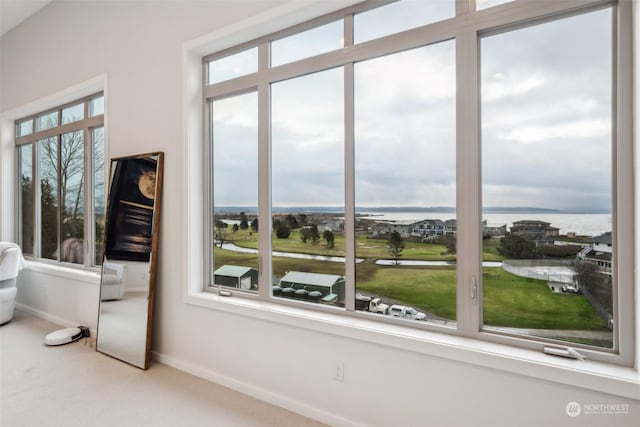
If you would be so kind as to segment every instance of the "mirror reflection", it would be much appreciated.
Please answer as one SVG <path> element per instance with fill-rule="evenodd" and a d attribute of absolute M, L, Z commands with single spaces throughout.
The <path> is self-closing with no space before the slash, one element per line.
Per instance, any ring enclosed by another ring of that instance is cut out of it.
<path fill-rule="evenodd" d="M 107 209 L 105 248 L 102 269 L 97 341 L 97 350 L 108 355 L 140 368 L 148 369 L 150 361 L 150 342 L 158 234 L 159 214 L 159 202 L 161 193 L 163 152 L 113 159 L 111 163 L 110 188 Z"/>

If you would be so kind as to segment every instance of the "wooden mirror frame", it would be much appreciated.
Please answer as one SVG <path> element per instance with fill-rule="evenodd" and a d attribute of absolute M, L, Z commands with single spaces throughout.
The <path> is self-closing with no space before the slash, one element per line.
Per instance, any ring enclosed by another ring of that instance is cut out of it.
<path fill-rule="evenodd" d="M 105 232 L 105 240 L 100 288 L 100 294 L 96 346 L 96 351 L 145 370 L 149 368 L 151 357 L 151 344 L 158 250 L 160 215 L 162 196 L 164 161 L 164 152 L 153 152 L 143 154 L 113 158 L 110 162 L 109 180 L 110 186 L 106 211 Z M 113 352 L 101 347 L 100 335 L 100 319 L 103 312 L 103 301 L 121 299 L 117 298 L 105 297 L 105 262 L 118 261 L 148 263 L 148 281 L 146 327 L 146 338 L 143 363 L 139 364 Z M 134 215 L 137 219 L 148 214 L 149 207 L 151 207 L 151 217 L 148 225 L 125 221 L 128 215 Z M 150 188 L 150 174 L 153 170 L 151 157 L 155 162 L 155 178 L 153 192 Z M 126 233 L 133 229 L 140 233 Z M 150 240 L 146 237 L 150 233 Z"/>

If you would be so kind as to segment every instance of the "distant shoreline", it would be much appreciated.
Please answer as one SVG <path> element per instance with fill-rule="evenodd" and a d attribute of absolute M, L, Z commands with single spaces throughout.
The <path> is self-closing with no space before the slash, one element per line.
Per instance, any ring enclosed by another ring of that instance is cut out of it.
<path fill-rule="evenodd" d="M 595 210 L 573 211 L 545 208 L 525 207 L 484 207 L 482 213 L 489 214 L 565 214 L 570 215 L 611 214 L 611 212 L 600 210 Z M 405 207 L 389 206 L 366 207 L 356 206 L 356 216 L 363 216 L 374 213 L 391 213 L 395 212 L 418 213 L 445 213 L 452 214 L 456 212 L 455 207 L 423 207 L 409 206 Z M 298 206 L 284 207 L 274 206 L 271 213 L 278 214 L 294 213 L 301 214 L 319 213 L 336 214 L 344 214 L 344 208 L 332 206 Z M 230 214 L 243 212 L 246 214 L 257 214 L 257 208 L 245 206 L 222 206 L 214 208 L 214 213 L 223 213 Z"/>

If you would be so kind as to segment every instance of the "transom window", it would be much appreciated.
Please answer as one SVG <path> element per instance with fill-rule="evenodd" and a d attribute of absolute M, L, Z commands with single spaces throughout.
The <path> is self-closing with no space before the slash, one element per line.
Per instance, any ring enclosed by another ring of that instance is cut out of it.
<path fill-rule="evenodd" d="M 570 347 L 592 359 L 627 365 L 633 361 L 633 330 L 623 326 L 633 320 L 633 205 L 629 98 L 621 94 L 630 86 L 628 55 L 620 53 L 629 40 L 618 39 L 628 2 L 535 3 L 523 0 L 474 2 L 450 2 L 367 2 L 203 58 L 204 102 L 207 113 L 205 163 L 208 273 L 204 289 L 264 300 L 517 345 L 557 354 Z"/>
<path fill-rule="evenodd" d="M 96 94 L 16 121 L 16 142 L 18 153 L 18 237 L 24 254 L 35 259 L 47 260 L 90 267 L 100 265 L 104 228 L 105 193 L 104 188 L 104 98 L 102 94 Z"/>

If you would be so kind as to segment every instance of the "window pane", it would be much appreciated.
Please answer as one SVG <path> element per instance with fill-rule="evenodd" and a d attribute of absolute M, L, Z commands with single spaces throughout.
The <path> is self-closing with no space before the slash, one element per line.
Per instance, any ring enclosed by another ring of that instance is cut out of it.
<path fill-rule="evenodd" d="M 272 239 L 273 295 L 302 300 L 344 306 L 345 287 L 344 244 L 344 97 L 343 68 L 338 68 L 272 84 L 272 188 L 273 234 Z"/>
<path fill-rule="evenodd" d="M 49 129 L 58 126 L 58 111 L 56 111 L 51 113 L 40 116 L 36 118 L 36 131 L 41 131 Z"/>
<path fill-rule="evenodd" d="M 33 198 L 33 146 L 29 144 L 20 146 L 19 150 L 20 180 L 20 241 L 23 253 L 27 255 L 33 255 L 33 241 L 34 237 L 33 232 L 34 217 Z"/>
<path fill-rule="evenodd" d="M 104 114 L 104 98 L 102 95 L 101 97 L 95 98 L 90 101 L 89 109 L 89 113 L 90 117 L 91 117 Z"/>
<path fill-rule="evenodd" d="M 84 119 L 84 102 L 64 109 L 62 111 L 62 124 L 74 122 L 80 120 Z"/>
<path fill-rule="evenodd" d="M 482 170 L 485 219 L 504 224 L 508 232 L 504 237 L 487 236 L 483 247 L 504 263 L 499 267 L 484 267 L 484 325 L 513 334 L 526 334 L 564 341 L 607 347 L 612 347 L 611 327 L 616 314 L 613 310 L 612 249 L 612 142 L 612 11 L 608 9 L 489 37 L 482 39 Z M 510 214 L 497 215 L 501 210 Z"/>
<path fill-rule="evenodd" d="M 84 144 L 82 131 L 71 132 L 61 136 L 61 187 L 63 204 L 62 217 L 62 252 L 61 261 L 79 264 L 84 264 L 84 161 L 83 150 Z"/>
<path fill-rule="evenodd" d="M 343 20 L 340 20 L 274 41 L 271 44 L 271 65 L 276 66 L 334 50 L 342 48 L 344 44 L 343 29 Z"/>
<path fill-rule="evenodd" d="M 392 34 L 450 18 L 455 16 L 455 0 L 426 1 L 422 0 L 403 0 L 354 15 L 354 43 L 360 43 Z"/>
<path fill-rule="evenodd" d="M 214 234 L 213 281 L 214 285 L 228 286 L 248 290 L 258 290 L 259 265 L 257 252 L 258 246 L 258 119 L 257 94 L 255 92 L 212 102 L 213 138 L 213 230 Z"/>
<path fill-rule="evenodd" d="M 208 63 L 208 84 L 212 84 L 227 80 L 252 73 L 257 72 L 258 66 L 258 49 L 255 47 L 235 54 L 212 61 Z"/>
<path fill-rule="evenodd" d="M 103 256 L 105 225 L 105 204 L 106 199 L 105 190 L 105 172 L 104 149 L 104 127 L 92 129 L 93 153 L 94 181 L 94 218 L 95 222 L 94 226 L 95 242 L 95 256 L 94 265 L 102 265 L 103 260 Z"/>
<path fill-rule="evenodd" d="M 51 138 L 39 141 L 40 190 L 40 254 L 41 258 L 58 260 L 58 199 L 58 149 L 57 138 Z"/>
<path fill-rule="evenodd" d="M 480 10 L 507 3 L 514 1 L 515 0 L 476 0 L 476 6 L 477 10 Z"/>
<path fill-rule="evenodd" d="M 356 217 L 356 258 L 364 261 L 356 263 L 356 308 L 440 324 L 452 324 L 456 317 L 455 224 L 456 213 L 455 68 L 455 46 L 453 40 L 359 63 L 355 67 L 355 175 Z"/>
<path fill-rule="evenodd" d="M 28 119 L 17 124 L 16 127 L 16 136 L 23 136 L 31 134 L 33 131 L 33 121 L 32 119 Z"/>

